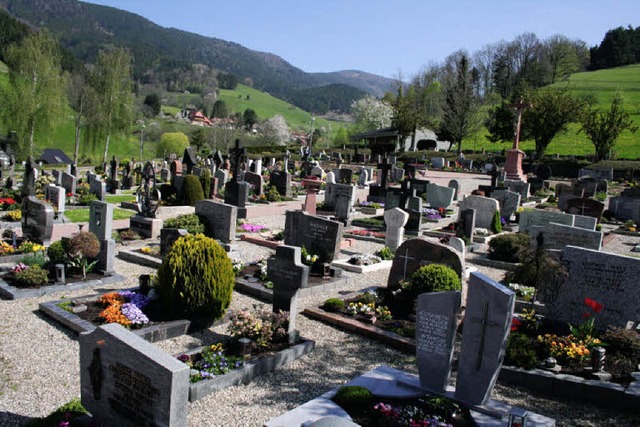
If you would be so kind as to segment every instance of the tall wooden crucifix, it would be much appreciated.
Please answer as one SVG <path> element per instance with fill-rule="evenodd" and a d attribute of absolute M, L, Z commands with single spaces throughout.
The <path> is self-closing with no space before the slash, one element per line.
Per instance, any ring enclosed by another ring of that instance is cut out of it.
<path fill-rule="evenodd" d="M 240 181 L 244 179 L 244 174 L 241 168 L 242 159 L 245 153 L 245 149 L 240 147 L 240 140 L 236 138 L 235 143 L 235 147 L 230 150 L 230 155 L 234 158 L 233 171 L 233 176 L 236 181 Z"/>
<path fill-rule="evenodd" d="M 508 105 L 515 110 L 517 115 L 516 120 L 515 132 L 514 139 L 513 149 L 519 149 L 519 141 L 521 125 L 522 113 L 525 109 L 533 107 L 531 103 L 524 103 L 522 98 L 518 102 Z"/>

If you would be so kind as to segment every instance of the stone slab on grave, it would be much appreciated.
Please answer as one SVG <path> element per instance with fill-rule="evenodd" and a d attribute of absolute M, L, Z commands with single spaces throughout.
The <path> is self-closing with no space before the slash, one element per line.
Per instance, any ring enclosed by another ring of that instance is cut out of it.
<path fill-rule="evenodd" d="M 332 422 L 336 424 L 318 424 L 318 426 L 350 426 L 355 424 L 347 424 L 352 418 L 339 406 L 331 400 L 339 388 L 335 388 L 314 399 L 296 408 L 266 422 L 264 427 L 303 426 L 312 427 L 314 422 L 326 422 Z M 348 382 L 343 386 L 359 386 L 364 387 L 371 391 L 375 397 L 381 400 L 385 398 L 395 399 L 412 398 L 418 396 L 424 396 L 424 392 L 416 392 L 419 388 L 419 377 L 387 366 L 380 366 Z M 477 427 L 486 427 L 507 426 L 506 422 L 501 419 L 512 411 L 517 409 L 496 401 L 489 401 L 486 406 L 490 407 L 497 413 L 501 415 L 497 418 L 486 415 L 476 410 L 481 408 L 471 408 L 471 415 Z M 536 413 L 528 412 L 527 426 L 534 427 L 555 427 L 555 420 Z M 449 387 L 447 397 L 453 397 L 453 388 Z M 335 417 L 343 419 L 339 422 Z"/>
<path fill-rule="evenodd" d="M 80 350 L 81 398 L 83 406 L 89 410 L 96 424 L 107 426 L 132 426 L 149 425 L 178 427 L 187 425 L 189 374 L 188 366 L 117 324 L 107 324 L 90 333 L 82 334 L 79 339 Z"/>
<path fill-rule="evenodd" d="M 504 186 L 509 190 L 520 194 L 522 202 L 528 199 L 530 192 L 530 185 L 528 182 L 516 180 L 508 180 L 508 179 L 504 181 Z"/>
<path fill-rule="evenodd" d="M 258 197 L 264 194 L 263 187 L 264 189 L 264 180 L 262 175 L 250 172 L 245 172 L 244 176 L 244 180 L 250 185 L 253 190 L 254 194 Z"/>
<path fill-rule="evenodd" d="M 392 260 L 383 260 L 377 263 L 368 265 L 356 265 L 349 263 L 349 259 L 343 259 L 341 260 L 334 260 L 331 265 L 334 267 L 340 268 L 345 271 L 348 271 L 360 274 L 368 273 L 388 268 L 390 268 L 392 264 Z"/>
<path fill-rule="evenodd" d="M 224 243 L 229 243 L 235 240 L 238 207 L 225 203 L 221 203 L 211 200 L 201 200 L 196 202 L 195 207 L 195 212 L 201 219 L 205 226 L 205 235 L 219 240 Z"/>
<path fill-rule="evenodd" d="M 130 218 L 130 229 L 135 232 L 139 234 L 145 238 L 152 238 L 154 239 L 160 236 L 161 231 L 164 222 L 160 219 L 156 218 L 152 218 L 146 217 L 142 215 L 135 215 Z"/>
<path fill-rule="evenodd" d="M 285 245 L 304 247 L 311 253 L 319 256 L 319 262 L 332 262 L 339 254 L 344 225 L 339 222 L 321 218 L 310 215 L 305 212 L 293 211 L 286 211 L 286 218 L 284 236 Z"/>
<path fill-rule="evenodd" d="M 443 292 L 425 293 L 418 296 L 416 312 L 416 328 L 415 337 L 417 362 L 421 387 L 425 390 L 439 393 L 445 392 L 449 384 L 456 331 L 456 317 L 460 308 L 461 294 L 458 290 L 449 292 Z"/>
<path fill-rule="evenodd" d="M 537 209 L 525 209 L 520 213 L 519 222 L 519 231 L 522 232 L 530 233 L 533 226 L 546 226 L 551 223 L 561 224 L 573 227 L 575 219 L 574 215 L 558 212 L 549 211 Z"/>
<path fill-rule="evenodd" d="M 605 207 L 604 203 L 592 199 L 586 198 L 578 199 L 574 198 L 567 201 L 565 206 L 564 211 L 571 214 L 593 217 L 598 221 L 601 219 Z"/>
<path fill-rule="evenodd" d="M 122 275 L 114 274 L 109 276 L 105 276 L 99 279 L 73 283 L 69 282 L 65 284 L 43 286 L 39 288 L 19 288 L 9 284 L 0 278 L 0 298 L 11 300 L 38 297 L 53 294 L 59 292 L 71 292 L 77 290 L 106 285 L 120 283 L 126 279 Z"/>
<path fill-rule="evenodd" d="M 49 204 L 38 199 L 34 196 L 28 196 L 23 198 L 22 209 L 22 217 L 21 221 L 22 229 L 22 234 L 25 239 L 48 246 L 50 245 L 53 231 L 54 215 L 53 207 Z"/>
<path fill-rule="evenodd" d="M 493 191 L 491 197 L 498 200 L 500 208 L 501 217 L 505 218 L 508 221 L 516 210 L 517 210 L 520 204 L 521 197 L 520 193 L 512 192 L 514 191 L 496 189 L 498 190 Z"/>
<path fill-rule="evenodd" d="M 603 233 L 599 231 L 594 231 L 581 228 L 552 223 L 545 226 L 534 226 L 530 229 L 531 239 L 531 245 L 535 247 L 537 237 L 541 232 L 543 235 L 543 248 L 548 249 L 564 249 L 567 245 L 577 246 L 598 251 L 602 249 L 602 243 Z"/>
<path fill-rule="evenodd" d="M 451 268 L 462 278 L 464 271 L 464 260 L 459 252 L 435 239 L 421 236 L 416 238 L 405 241 L 397 250 L 388 278 L 387 286 L 392 289 L 397 289 L 399 281 L 409 279 L 416 270 L 425 265 L 437 263 L 438 264 L 443 264 Z"/>
<path fill-rule="evenodd" d="M 484 405 L 489 399 L 499 373 L 503 361 L 513 316 L 515 301 L 515 293 L 481 273 L 472 272 L 468 284 L 464 323 L 455 394 L 456 398 L 468 404 L 475 405 Z"/>
<path fill-rule="evenodd" d="M 563 322 L 568 322 L 575 325 L 584 321 L 582 314 L 587 309 L 585 305 L 585 298 L 589 298 L 603 305 L 604 309 L 596 315 L 595 325 L 598 330 L 603 330 L 610 325 L 622 328 L 626 327 L 628 321 L 635 321 L 640 319 L 640 290 L 637 279 L 640 275 L 640 259 L 626 256 L 603 252 L 568 245 L 563 251 L 562 258 L 568 269 L 568 277 L 558 290 L 557 294 L 545 298 L 547 314 L 552 319 Z"/>
<path fill-rule="evenodd" d="M 574 215 L 574 222 L 573 226 L 576 227 L 594 231 L 596 228 L 599 219 L 590 216 Z"/>
<path fill-rule="evenodd" d="M 429 207 L 434 208 L 443 208 L 447 209 L 453 202 L 456 190 L 454 188 L 441 186 L 430 182 L 427 186 L 427 203 Z"/>
<path fill-rule="evenodd" d="M 496 200 L 488 197 L 478 196 L 468 196 L 459 203 L 459 210 L 462 211 L 469 209 L 475 209 L 476 213 L 475 218 L 475 226 L 481 228 L 491 229 L 491 225 L 496 211 L 499 211 L 499 202 Z"/>
<path fill-rule="evenodd" d="M 460 186 L 460 184 L 458 180 L 453 179 L 449 181 L 448 186 L 449 187 L 454 189 L 454 196 L 453 200 L 458 200 L 459 194 L 458 194 Z"/>

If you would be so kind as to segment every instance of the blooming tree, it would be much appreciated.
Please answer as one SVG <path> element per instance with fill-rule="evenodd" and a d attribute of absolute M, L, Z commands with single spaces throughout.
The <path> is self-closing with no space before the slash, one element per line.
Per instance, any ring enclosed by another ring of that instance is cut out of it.
<path fill-rule="evenodd" d="M 290 133 L 286 122 L 283 116 L 279 115 L 274 116 L 265 120 L 260 127 L 260 139 L 265 146 L 281 146 L 286 145 L 290 138 Z"/>
<path fill-rule="evenodd" d="M 390 126 L 393 113 L 392 107 L 389 104 L 370 95 L 365 96 L 365 97 L 355 101 L 351 105 L 351 110 L 355 124 L 355 130 L 359 132 L 374 130 Z"/>

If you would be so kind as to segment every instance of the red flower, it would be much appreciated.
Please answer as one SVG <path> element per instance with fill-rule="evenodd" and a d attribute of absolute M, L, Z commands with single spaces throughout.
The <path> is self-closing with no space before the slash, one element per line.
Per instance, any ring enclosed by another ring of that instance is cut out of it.
<path fill-rule="evenodd" d="M 604 305 L 594 300 L 589 298 L 585 298 L 584 302 L 586 306 L 592 309 L 596 314 L 600 313 L 604 309 Z"/>
<path fill-rule="evenodd" d="M 517 331 L 519 327 L 522 323 L 519 319 L 514 317 L 515 318 L 512 318 L 511 332 L 513 332 Z"/>
<path fill-rule="evenodd" d="M 587 312 L 583 312 L 582 315 L 583 318 L 588 319 L 590 316 L 591 318 L 591 313 Z"/>

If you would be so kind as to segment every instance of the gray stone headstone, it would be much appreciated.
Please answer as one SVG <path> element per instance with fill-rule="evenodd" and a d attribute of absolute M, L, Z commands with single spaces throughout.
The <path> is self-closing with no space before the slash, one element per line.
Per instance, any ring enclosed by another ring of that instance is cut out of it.
<path fill-rule="evenodd" d="M 384 218 L 386 226 L 385 239 L 385 246 L 394 251 L 402 244 L 404 235 L 404 228 L 409 218 L 409 214 L 399 208 L 389 209 L 384 211 Z"/>
<path fill-rule="evenodd" d="M 96 201 L 90 201 L 89 231 L 96 235 L 100 241 L 112 238 L 113 206 L 111 203 Z"/>
<path fill-rule="evenodd" d="M 454 189 L 454 196 L 453 200 L 458 200 L 458 193 L 460 186 L 459 181 L 453 179 L 449 181 L 448 186 L 449 187 Z"/>
<path fill-rule="evenodd" d="M 397 289 L 399 281 L 410 279 L 414 272 L 424 265 L 433 264 L 442 264 L 452 268 L 461 278 L 464 272 L 464 260 L 461 254 L 454 249 L 441 243 L 435 239 L 424 237 L 418 237 L 406 241 L 400 245 L 396 251 L 395 256 L 388 278 L 387 286 L 392 289 Z"/>
<path fill-rule="evenodd" d="M 476 227 L 491 229 L 491 225 L 496 211 L 499 211 L 499 202 L 496 200 L 491 198 L 480 196 L 468 196 L 458 204 L 460 211 L 468 209 L 475 209 L 476 213 L 475 218 Z"/>
<path fill-rule="evenodd" d="M 473 272 L 469 278 L 461 347 L 456 385 L 455 397 L 471 405 L 483 405 L 490 397 L 503 361 L 513 316 L 515 301 L 515 293 L 481 273 Z"/>
<path fill-rule="evenodd" d="M 602 304 L 604 308 L 595 318 L 595 327 L 599 330 L 605 330 L 609 325 L 622 328 L 626 327 L 628 321 L 637 321 L 640 317 L 640 287 L 638 287 L 638 277 L 640 277 L 640 258 L 630 257 L 571 246 L 567 246 L 563 252 L 562 259 L 568 267 L 568 277 L 560 287 L 556 295 L 551 295 L 545 300 L 548 318 L 577 325 L 585 320 L 581 314 L 588 310 L 585 305 L 585 298 L 589 298 Z"/>
<path fill-rule="evenodd" d="M 309 267 L 301 263 L 301 248 L 293 246 L 281 245 L 276 248 L 276 253 L 275 257 L 269 258 L 267 262 L 267 276 L 273 283 L 273 312 L 278 312 L 281 310 L 289 313 L 289 326 L 288 331 L 290 343 L 295 342 L 297 335 L 295 331 L 295 323 L 297 311 L 297 302 L 300 289 L 307 287 L 309 272 Z"/>
<path fill-rule="evenodd" d="M 80 350 L 80 365 L 81 399 L 82 404 L 92 415 L 94 424 L 102 426 L 140 426 L 144 425 L 180 427 L 187 425 L 189 381 L 189 367 L 118 324 L 113 323 L 98 327 L 93 332 L 81 334 L 79 338 Z"/>
<path fill-rule="evenodd" d="M 53 231 L 54 214 L 53 207 L 49 204 L 38 199 L 34 196 L 28 196 L 23 198 L 22 209 L 22 233 L 24 238 L 47 246 L 50 244 Z"/>
<path fill-rule="evenodd" d="M 455 192 L 455 188 L 441 186 L 430 182 L 427 186 L 427 202 L 430 208 L 448 208 L 453 203 Z"/>
<path fill-rule="evenodd" d="M 475 230 L 475 226 L 476 210 L 474 209 L 466 209 L 464 210 L 460 210 L 459 216 L 462 222 L 463 235 L 473 241 L 474 234 Z"/>
<path fill-rule="evenodd" d="M 393 182 L 397 182 L 401 180 L 404 176 L 404 169 L 400 168 L 398 168 L 394 165 L 393 165 L 390 171 L 390 180 Z"/>
<path fill-rule="evenodd" d="M 65 188 L 59 186 L 53 185 L 49 185 L 47 189 L 48 191 L 48 199 L 54 208 L 60 214 L 64 214 L 66 207 L 66 192 Z"/>
<path fill-rule="evenodd" d="M 228 171 L 224 169 L 218 169 L 215 173 L 215 178 L 218 179 L 218 186 L 217 190 L 219 191 L 221 189 L 225 186 L 228 180 L 229 176 Z"/>
<path fill-rule="evenodd" d="M 291 197 L 292 194 L 291 189 L 291 173 L 284 171 L 272 171 L 270 175 L 270 186 L 275 186 L 279 194 L 286 197 Z"/>
<path fill-rule="evenodd" d="M 509 190 L 520 194 L 522 202 L 528 200 L 529 194 L 530 184 L 526 182 L 522 181 L 514 180 L 505 180 L 504 183 L 505 187 Z"/>
<path fill-rule="evenodd" d="M 445 159 L 442 157 L 435 157 L 431 159 L 431 163 L 433 168 L 443 168 L 445 164 Z"/>
<path fill-rule="evenodd" d="M 217 239 L 225 243 L 229 243 L 235 239 L 237 216 L 237 207 L 229 204 L 221 203 L 211 200 L 201 200 L 196 202 L 195 207 L 195 213 L 198 215 L 205 226 L 205 236 Z"/>
<path fill-rule="evenodd" d="M 166 168 L 162 168 L 160 171 L 160 178 L 162 182 L 167 182 L 171 181 L 171 177 L 172 178 L 170 170 Z"/>
<path fill-rule="evenodd" d="M 591 199 L 586 198 L 578 199 L 569 199 L 564 206 L 564 211 L 568 213 L 577 215 L 593 217 L 598 221 L 601 219 L 605 207 L 604 203 Z"/>
<path fill-rule="evenodd" d="M 448 243 L 449 246 L 455 249 L 463 255 L 463 258 L 465 255 L 465 244 L 464 240 L 458 237 L 450 237 Z"/>
<path fill-rule="evenodd" d="M 287 211 L 285 224 L 284 241 L 286 245 L 304 247 L 310 252 L 317 255 L 321 263 L 334 261 L 339 253 L 343 231 L 343 224 L 339 222 L 321 218 L 310 215 L 305 212 L 293 211 Z"/>
<path fill-rule="evenodd" d="M 410 180 L 409 181 L 409 188 L 411 191 L 415 191 L 415 195 L 418 196 L 422 196 L 422 195 L 427 193 L 428 191 L 428 186 L 430 185 L 430 181 L 421 179 L 412 179 Z"/>
<path fill-rule="evenodd" d="M 520 213 L 519 224 L 519 231 L 522 232 L 530 233 L 533 226 L 540 226 L 544 227 L 551 223 L 561 224 L 569 226 L 574 226 L 574 216 L 568 214 L 537 209 L 525 209 Z"/>
<path fill-rule="evenodd" d="M 315 167 L 311 168 L 309 175 L 318 177 L 322 178 L 324 171 L 320 166 L 313 166 Z"/>
<path fill-rule="evenodd" d="M 55 169 L 53 170 L 52 171 L 52 175 L 55 181 L 55 185 L 60 185 L 61 183 L 61 177 L 62 171 Z"/>
<path fill-rule="evenodd" d="M 491 193 L 491 198 L 498 200 L 500 209 L 501 216 L 507 220 L 509 220 L 513 214 L 518 208 L 520 204 L 521 197 L 520 193 L 512 192 L 514 191 L 496 189 Z"/>
<path fill-rule="evenodd" d="M 386 192 L 386 195 L 384 205 L 384 209 L 387 210 L 395 208 L 399 208 L 404 209 L 405 207 L 403 203 L 404 199 L 403 195 L 395 191 L 391 190 Z"/>
<path fill-rule="evenodd" d="M 186 229 L 162 228 L 160 235 L 160 251 L 161 255 L 166 255 L 176 241 L 176 240 L 189 234 Z"/>
<path fill-rule="evenodd" d="M 96 179 L 91 180 L 90 185 L 90 192 L 95 195 L 96 195 L 97 199 L 101 201 L 104 201 L 106 193 L 106 183 L 96 178 Z"/>
<path fill-rule="evenodd" d="M 442 393 L 446 391 L 449 384 L 456 331 L 456 316 L 460 308 L 460 301 L 461 295 L 459 291 L 451 292 L 426 293 L 419 295 L 417 302 L 416 317 L 415 325 L 416 329 L 415 335 L 417 363 L 421 387 L 431 392 Z"/>
<path fill-rule="evenodd" d="M 370 180 L 370 178 L 368 174 L 368 170 L 362 167 L 357 182 L 358 186 L 363 186 L 367 185 Z"/>
<path fill-rule="evenodd" d="M 264 186 L 264 180 L 262 175 L 246 171 L 244 175 L 244 179 L 252 188 L 255 195 L 259 197 L 265 192 L 263 190 Z"/>
<path fill-rule="evenodd" d="M 586 229 L 558 224 L 552 223 L 545 226 L 533 226 L 530 231 L 531 237 L 531 245 L 535 247 L 538 234 L 543 233 L 544 240 L 543 249 L 564 249 L 564 247 L 569 245 L 582 247 L 587 249 L 600 250 L 602 246 L 602 241 L 603 233 L 599 231 L 594 231 Z"/>
<path fill-rule="evenodd" d="M 409 220 L 405 226 L 405 230 L 413 232 L 419 232 L 422 224 L 422 210 L 423 204 L 422 198 L 415 196 L 410 196 L 407 200 L 407 211 L 409 215 Z"/>
<path fill-rule="evenodd" d="M 344 222 L 349 219 L 353 207 L 355 194 L 355 186 L 344 184 L 333 184 L 333 195 L 335 198 L 335 215 L 337 220 Z"/>
<path fill-rule="evenodd" d="M 595 230 L 598 222 L 597 218 L 589 216 L 574 215 L 574 227 L 583 228 L 589 230 Z"/>
<path fill-rule="evenodd" d="M 66 172 L 61 174 L 61 186 L 64 187 L 67 193 L 71 193 L 75 195 L 76 194 L 77 184 L 77 177 Z"/>

